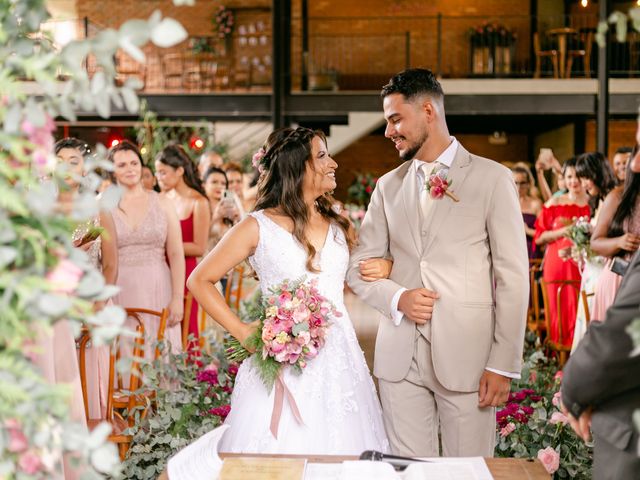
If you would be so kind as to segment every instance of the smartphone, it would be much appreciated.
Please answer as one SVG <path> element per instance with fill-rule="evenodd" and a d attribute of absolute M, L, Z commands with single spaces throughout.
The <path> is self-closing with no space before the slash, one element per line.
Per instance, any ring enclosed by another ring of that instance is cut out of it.
<path fill-rule="evenodd" d="M 223 198 L 222 200 L 229 203 L 234 203 L 235 201 L 234 195 L 232 191 L 228 190 L 225 190 L 223 194 Z"/>
<path fill-rule="evenodd" d="M 615 257 L 612 262 L 610 266 L 610 270 L 615 273 L 621 276 L 624 276 L 629 266 L 629 262 L 619 257 Z"/>

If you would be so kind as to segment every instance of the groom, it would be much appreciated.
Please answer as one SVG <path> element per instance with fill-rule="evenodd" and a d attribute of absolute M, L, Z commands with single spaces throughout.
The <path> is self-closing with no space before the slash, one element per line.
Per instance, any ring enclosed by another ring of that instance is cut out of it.
<path fill-rule="evenodd" d="M 350 287 L 366 302 L 382 313 L 376 342 L 374 372 L 378 379 L 386 429 L 394 453 L 415 456 L 439 456 L 438 431 L 440 430 L 443 456 L 492 456 L 495 442 L 495 407 L 507 401 L 511 378 L 519 378 L 528 298 L 528 265 L 525 235 L 515 186 L 509 170 L 496 162 L 471 154 L 449 134 L 445 119 L 443 90 L 430 70 L 410 69 L 395 75 L 382 90 L 384 113 L 387 123 L 385 136 L 392 140 L 404 163 L 379 179 L 360 231 L 359 244 L 353 254 L 347 277 Z M 360 277 L 360 264 L 368 258 L 391 256 L 394 262 L 389 278 L 370 283 Z"/>

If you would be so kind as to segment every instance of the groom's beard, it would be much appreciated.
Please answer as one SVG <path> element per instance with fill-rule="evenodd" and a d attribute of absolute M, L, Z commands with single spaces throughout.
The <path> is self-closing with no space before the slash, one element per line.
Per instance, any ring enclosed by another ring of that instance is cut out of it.
<path fill-rule="evenodd" d="M 415 143 L 408 148 L 405 152 L 400 154 L 401 160 L 405 161 L 409 161 L 414 159 L 416 154 L 422 147 L 426 141 L 428 137 L 428 132 L 424 132 L 423 136 Z"/>

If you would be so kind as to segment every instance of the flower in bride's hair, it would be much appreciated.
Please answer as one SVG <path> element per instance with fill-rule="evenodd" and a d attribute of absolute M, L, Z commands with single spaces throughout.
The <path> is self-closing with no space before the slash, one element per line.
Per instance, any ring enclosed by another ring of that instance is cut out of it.
<path fill-rule="evenodd" d="M 257 168 L 260 173 L 264 173 L 264 166 L 262 162 L 262 160 L 264 157 L 266 152 L 265 151 L 264 147 L 262 147 L 252 155 L 252 164 L 254 168 Z"/>

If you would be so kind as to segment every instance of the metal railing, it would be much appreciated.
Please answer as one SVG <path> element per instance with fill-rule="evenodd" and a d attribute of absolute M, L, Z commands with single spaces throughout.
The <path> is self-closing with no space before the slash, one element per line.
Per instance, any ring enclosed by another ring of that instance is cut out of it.
<path fill-rule="evenodd" d="M 597 69 L 597 47 L 595 40 L 596 16 L 584 14 L 552 16 L 456 16 L 308 18 L 304 30 L 301 18 L 292 18 L 291 41 L 291 85 L 293 90 L 377 90 L 395 73 L 407 67 L 428 67 L 444 78 L 472 78 L 595 77 Z M 148 44 L 144 49 L 147 59 L 143 66 L 121 51 L 115 56 L 120 82 L 133 75 L 141 79 L 147 93 L 202 93 L 220 91 L 271 91 L 271 31 L 268 25 L 256 33 L 235 32 L 223 43 L 211 36 L 193 37 L 172 49 L 160 49 Z M 612 32 L 610 38 L 610 76 L 615 77 L 640 77 L 640 35 L 630 27 L 626 42 L 617 43 Z M 102 27 L 86 19 L 63 22 L 48 22 L 45 28 L 55 38 L 73 35 L 77 38 L 95 35 Z M 90 74 L 96 70 L 90 57 L 86 66 Z"/>

